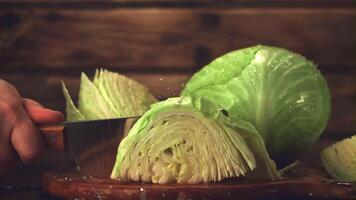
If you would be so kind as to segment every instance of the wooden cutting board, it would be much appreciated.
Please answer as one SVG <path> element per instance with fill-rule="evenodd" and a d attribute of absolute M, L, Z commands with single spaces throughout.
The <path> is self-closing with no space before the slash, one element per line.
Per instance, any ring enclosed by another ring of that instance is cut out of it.
<path fill-rule="evenodd" d="M 211 184 L 186 185 L 170 184 L 163 185 L 155 184 L 129 183 L 124 183 L 106 178 L 83 177 L 76 173 L 62 174 L 46 173 L 43 178 L 43 189 L 53 196 L 68 199 L 106 199 L 129 200 L 135 199 L 144 200 L 174 199 L 185 200 L 191 200 L 195 199 L 202 200 L 234 199 L 245 200 L 264 199 L 262 200 L 299 199 L 356 199 L 356 186 L 349 183 L 342 183 L 323 178 L 319 176 L 309 176 L 302 178 L 292 178 L 276 182 L 254 183 L 239 183 L 235 180 L 226 181 L 221 183 Z"/>
<path fill-rule="evenodd" d="M 217 200 L 221 199 L 256 200 L 280 200 L 284 199 L 288 200 L 307 199 L 328 199 L 332 200 L 339 199 L 352 199 L 356 200 L 356 183 L 344 183 L 331 180 L 325 172 L 321 163 L 318 153 L 322 147 L 331 143 L 329 142 L 319 143 L 303 157 L 300 158 L 300 162 L 285 173 L 286 179 L 276 182 L 263 182 L 251 179 L 242 178 L 229 180 L 217 183 L 190 185 L 169 184 L 163 185 L 156 184 L 130 183 L 125 183 L 107 178 L 102 178 L 84 177 L 73 169 L 64 169 L 59 172 L 53 173 L 45 173 L 43 177 L 42 188 L 51 195 L 56 197 L 68 199 L 106 199 L 129 200 L 139 199 L 140 200 L 196 200 Z"/>

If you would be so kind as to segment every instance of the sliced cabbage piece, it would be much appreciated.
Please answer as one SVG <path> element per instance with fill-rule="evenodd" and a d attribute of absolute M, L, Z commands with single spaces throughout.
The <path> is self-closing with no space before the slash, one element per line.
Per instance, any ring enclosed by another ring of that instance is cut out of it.
<path fill-rule="evenodd" d="M 137 122 L 133 127 L 126 138 L 120 143 L 115 165 L 112 172 L 111 178 L 125 181 L 129 180 L 158 183 L 169 183 L 173 182 L 182 183 L 195 183 L 219 181 L 226 178 L 237 177 L 246 175 L 260 165 L 255 161 L 254 151 L 258 154 L 259 161 L 267 151 L 265 150 L 259 150 L 264 147 L 260 142 L 264 140 L 256 140 L 256 136 L 260 137 L 259 134 L 248 132 L 254 127 L 243 127 L 244 124 L 239 128 L 229 123 L 229 119 L 223 115 L 221 111 L 216 109 L 218 107 L 208 101 L 200 99 L 193 101 L 188 97 L 176 97 L 154 104 Z M 270 175 L 266 170 L 266 166 L 263 162 L 260 167 L 263 176 L 273 180 L 275 169 Z"/>
<path fill-rule="evenodd" d="M 325 169 L 331 176 L 339 180 L 344 181 L 356 181 L 356 134 L 350 138 L 347 138 L 332 145 L 323 149 L 320 153 L 320 156 Z"/>
<path fill-rule="evenodd" d="M 65 82 L 61 82 L 64 95 L 66 102 L 66 120 L 69 121 L 80 121 L 85 120 L 85 117 L 83 115 L 77 108 L 74 104 L 70 96 L 69 92 L 66 87 L 64 83 Z"/>
<path fill-rule="evenodd" d="M 281 48 L 260 45 L 228 53 L 216 59 L 193 75 L 186 85 L 182 92 L 183 96 L 203 97 L 217 104 L 219 108 L 225 110 L 232 121 L 242 119 L 249 122 L 254 126 L 265 141 L 266 147 L 272 158 L 283 166 L 291 162 L 302 152 L 318 139 L 325 127 L 330 115 L 330 96 L 326 81 L 313 63 L 300 55 Z"/>
<path fill-rule="evenodd" d="M 109 106 L 108 102 L 106 101 L 98 89 L 88 77 L 83 73 L 81 75 L 81 81 L 79 95 L 78 103 L 78 107 L 80 111 L 85 117 L 85 118 L 89 120 L 102 119 L 108 119 L 113 118 L 115 117 L 115 113 L 113 112 L 113 108 Z"/>
<path fill-rule="evenodd" d="M 132 116 L 140 116 L 144 114 L 149 108 L 151 104 L 157 101 L 155 97 L 151 94 L 145 86 L 132 79 L 117 73 L 111 72 L 107 70 L 102 69 L 96 71 L 93 82 L 98 89 L 102 97 L 103 97 L 115 114 L 117 116 L 121 116 L 125 117 Z"/>
<path fill-rule="evenodd" d="M 63 82 L 63 91 L 66 101 L 66 110 L 67 114 L 66 119 L 68 121 L 75 121 L 88 120 L 105 119 L 123 117 L 134 117 L 142 115 L 147 110 L 148 110 L 151 104 L 157 101 L 154 96 L 150 93 L 146 87 L 139 83 L 120 74 L 101 69 L 96 71 L 93 82 L 83 73 L 81 75 L 81 80 L 78 103 L 78 109 L 74 104 Z"/>

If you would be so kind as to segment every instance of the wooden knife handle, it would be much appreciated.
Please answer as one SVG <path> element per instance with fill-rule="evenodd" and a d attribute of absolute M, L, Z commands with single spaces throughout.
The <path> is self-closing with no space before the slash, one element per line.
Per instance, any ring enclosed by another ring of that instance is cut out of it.
<path fill-rule="evenodd" d="M 39 126 L 40 133 L 44 136 L 45 142 L 49 147 L 58 150 L 65 150 L 64 139 L 64 125 L 59 124 L 56 124 L 52 125 L 43 125 Z"/>

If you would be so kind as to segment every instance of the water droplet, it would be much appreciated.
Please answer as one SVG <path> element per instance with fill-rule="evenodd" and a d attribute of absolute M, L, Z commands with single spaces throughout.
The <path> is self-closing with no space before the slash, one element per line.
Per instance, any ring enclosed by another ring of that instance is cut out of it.
<path fill-rule="evenodd" d="M 251 79 L 252 85 L 255 85 L 256 84 L 254 79 Z"/>
<path fill-rule="evenodd" d="M 257 54 L 255 57 L 255 61 L 260 63 L 265 62 L 266 58 L 265 56 L 261 54 Z"/>
<path fill-rule="evenodd" d="M 147 199 L 146 194 L 144 188 L 140 188 L 140 199 L 142 200 L 146 200 Z"/>
<path fill-rule="evenodd" d="M 311 198 L 313 194 L 311 193 L 309 193 L 309 195 Z"/>
<path fill-rule="evenodd" d="M 161 81 L 164 79 L 162 77 L 158 79 Z"/>
<path fill-rule="evenodd" d="M 338 182 L 335 184 L 340 185 L 349 186 L 354 185 L 352 183 L 348 182 Z"/>

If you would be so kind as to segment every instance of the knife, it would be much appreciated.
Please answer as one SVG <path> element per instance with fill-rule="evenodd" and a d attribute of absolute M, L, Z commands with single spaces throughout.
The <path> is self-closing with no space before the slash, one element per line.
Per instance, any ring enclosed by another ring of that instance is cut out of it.
<path fill-rule="evenodd" d="M 96 120 L 72 122 L 66 122 L 59 124 L 41 125 L 39 128 L 41 133 L 44 137 L 46 145 L 51 148 L 59 150 L 67 150 L 73 158 L 77 166 L 77 170 L 82 174 L 88 174 L 94 177 L 109 177 L 115 161 L 117 148 L 125 133 L 130 127 L 133 121 L 138 118 L 132 117 L 128 118 L 120 118 L 100 120 Z"/>

